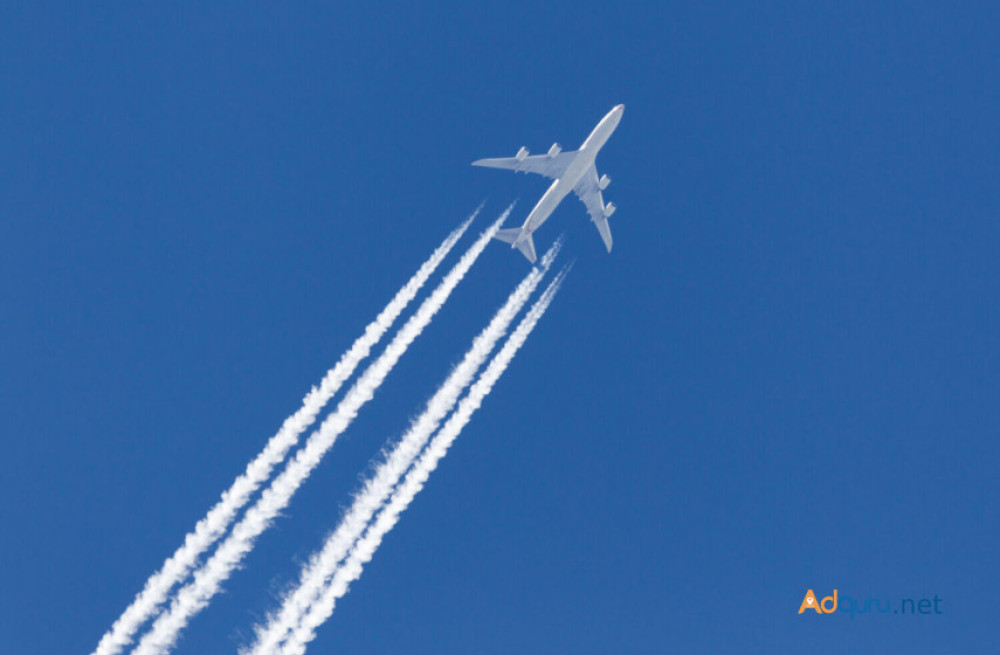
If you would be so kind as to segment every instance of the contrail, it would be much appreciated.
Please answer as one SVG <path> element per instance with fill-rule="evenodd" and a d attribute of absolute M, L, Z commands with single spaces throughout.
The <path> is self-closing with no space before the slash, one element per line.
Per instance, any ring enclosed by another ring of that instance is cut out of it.
<path fill-rule="evenodd" d="M 556 242 L 541 260 L 540 268 L 531 270 L 514 290 L 490 322 L 474 340 L 470 349 L 428 402 L 424 411 L 411 425 L 387 458 L 376 470 L 356 496 L 353 504 L 334 533 L 328 537 L 322 549 L 316 553 L 302 570 L 299 585 L 284 601 L 279 614 L 271 617 L 267 626 L 258 628 L 257 641 L 249 652 L 255 655 L 271 652 L 301 620 L 303 614 L 314 601 L 352 545 L 359 539 L 375 513 L 384 504 L 394 488 L 446 416 L 455 406 L 462 392 L 472 381 L 475 375 L 550 268 L 561 247 L 561 240 Z"/>
<path fill-rule="evenodd" d="M 218 540 L 250 497 L 271 474 L 274 468 L 297 442 L 300 434 L 313 423 L 318 413 L 379 341 L 411 301 L 465 232 L 480 210 L 481 205 L 467 220 L 450 234 L 394 297 L 323 379 L 318 387 L 314 387 L 304 398 L 302 408 L 286 419 L 279 430 L 209 512 L 186 537 L 183 544 L 146 583 L 143 589 L 100 641 L 93 655 L 114 655 L 130 644 L 135 633 L 159 608 L 174 585 L 186 578 L 202 553 Z"/>
<path fill-rule="evenodd" d="M 158 617 L 149 632 L 143 636 L 134 652 L 141 655 L 166 652 L 175 644 L 179 634 L 192 616 L 203 608 L 253 545 L 254 541 L 269 525 L 272 519 L 286 506 L 295 492 L 318 464 L 340 434 L 350 425 L 360 408 L 367 402 L 412 342 L 425 328 L 486 247 L 493 235 L 510 213 L 512 204 L 477 240 L 399 331 L 379 358 L 369 366 L 346 394 L 332 414 L 327 417 L 271 484 L 202 567 L 196 571 L 193 581 L 178 591 L 167 612 Z"/>
<path fill-rule="evenodd" d="M 302 622 L 294 630 L 280 652 L 284 655 L 301 655 L 305 652 L 307 644 L 315 638 L 315 630 L 332 615 L 337 600 L 347 593 L 351 583 L 359 578 L 366 563 L 370 561 L 385 535 L 393 528 L 400 516 L 423 487 L 430 475 L 493 387 L 549 306 L 568 272 L 567 267 L 553 280 L 482 374 L 459 404 L 458 408 L 432 440 L 365 535 L 352 549 L 346 561 L 338 569 L 318 600 L 310 606 Z"/>

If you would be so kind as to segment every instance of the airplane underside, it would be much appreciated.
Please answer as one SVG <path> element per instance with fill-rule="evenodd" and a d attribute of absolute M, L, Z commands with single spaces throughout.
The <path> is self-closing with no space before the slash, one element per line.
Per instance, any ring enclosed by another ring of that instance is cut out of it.
<path fill-rule="evenodd" d="M 612 239 L 608 219 L 616 209 L 613 203 L 604 204 L 602 192 L 611 183 L 608 175 L 598 176 L 595 163 L 596 156 L 618 125 L 624 110 L 624 105 L 617 105 L 601 120 L 577 151 L 563 151 L 556 142 L 546 154 L 530 156 L 526 147 L 522 147 L 514 157 L 476 160 L 472 165 L 512 170 L 516 172 L 535 173 L 555 181 L 539 201 L 521 228 L 511 228 L 498 231 L 494 237 L 518 249 L 532 264 L 537 260 L 531 232 L 541 226 L 562 200 L 571 190 L 583 202 L 608 252 L 612 250 Z"/>

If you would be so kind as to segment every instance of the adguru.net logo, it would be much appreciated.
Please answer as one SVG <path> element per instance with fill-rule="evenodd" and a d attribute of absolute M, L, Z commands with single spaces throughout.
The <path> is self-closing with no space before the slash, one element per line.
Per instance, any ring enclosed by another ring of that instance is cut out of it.
<path fill-rule="evenodd" d="M 834 589 L 831 595 L 819 599 L 811 588 L 801 602 L 798 615 L 812 611 L 820 615 L 839 613 L 848 616 L 852 619 L 857 615 L 873 614 L 890 615 L 943 615 L 942 600 L 937 594 L 930 598 L 895 598 L 886 596 L 878 597 L 855 598 L 845 594 L 839 594 L 838 589 Z"/>

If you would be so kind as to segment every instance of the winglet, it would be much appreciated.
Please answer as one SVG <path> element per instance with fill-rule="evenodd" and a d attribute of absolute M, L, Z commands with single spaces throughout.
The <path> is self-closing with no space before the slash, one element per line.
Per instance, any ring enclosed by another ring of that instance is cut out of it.
<path fill-rule="evenodd" d="M 601 237 L 608 252 L 610 253 L 612 249 L 612 238 L 607 218 L 607 216 L 603 216 L 595 219 L 593 221 Z"/>

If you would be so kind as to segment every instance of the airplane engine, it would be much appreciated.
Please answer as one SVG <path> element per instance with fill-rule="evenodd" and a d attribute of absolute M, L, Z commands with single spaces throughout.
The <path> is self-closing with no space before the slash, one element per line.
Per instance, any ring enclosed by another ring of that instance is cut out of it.
<path fill-rule="evenodd" d="M 609 202 L 605 207 L 604 212 L 605 218 L 609 217 L 615 212 L 616 208 L 615 204 Z"/>
<path fill-rule="evenodd" d="M 605 189 L 610 185 L 611 179 L 605 173 L 600 179 L 598 183 L 599 189 L 603 191 Z"/>
<path fill-rule="evenodd" d="M 521 147 L 515 156 L 515 158 L 518 162 L 522 162 L 528 157 L 529 153 L 528 149 L 525 147 Z"/>
<path fill-rule="evenodd" d="M 561 152 L 561 147 L 558 143 L 554 143 L 550 148 L 547 153 L 549 157 L 554 157 Z"/>

